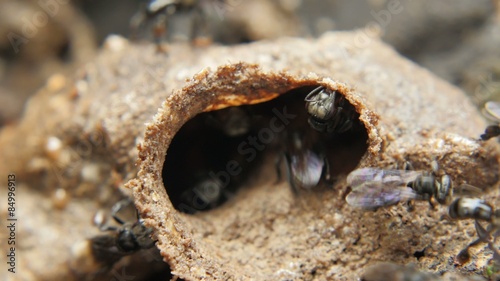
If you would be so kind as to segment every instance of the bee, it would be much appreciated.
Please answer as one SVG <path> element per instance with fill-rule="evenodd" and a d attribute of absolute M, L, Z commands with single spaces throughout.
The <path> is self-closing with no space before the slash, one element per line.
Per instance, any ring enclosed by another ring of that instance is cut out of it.
<path fill-rule="evenodd" d="M 353 121 L 355 118 L 355 112 L 352 107 L 344 97 L 343 95 L 336 91 L 333 91 L 322 86 L 319 86 L 309 93 L 305 98 L 305 106 L 309 115 L 308 122 L 312 128 L 320 132 L 334 133 L 342 133 L 350 130 L 353 126 Z"/>
<path fill-rule="evenodd" d="M 279 168 L 281 161 L 284 157 L 286 166 L 287 179 L 293 191 L 297 194 L 300 189 L 310 189 L 319 185 L 322 180 L 327 182 L 331 180 L 330 171 L 328 160 L 323 153 L 316 152 L 311 148 L 305 145 L 306 144 L 297 131 L 292 134 L 291 144 L 289 144 L 288 149 L 278 160 L 276 168 L 278 176 L 278 182 L 281 178 L 281 172 Z"/>
<path fill-rule="evenodd" d="M 142 222 L 137 212 L 137 220 L 134 222 L 126 222 L 119 218 L 117 214 L 121 210 L 133 202 L 129 199 L 125 199 L 115 204 L 112 208 L 111 215 L 116 222 L 121 225 L 120 227 L 112 226 L 106 224 L 104 219 L 99 214 L 95 216 L 94 221 L 101 231 L 114 231 L 115 235 L 102 235 L 96 236 L 90 239 L 91 242 L 92 252 L 97 261 L 111 266 L 123 257 L 134 253 L 140 250 L 152 248 L 156 243 L 150 237 L 153 230 L 145 226 Z"/>
<path fill-rule="evenodd" d="M 484 115 L 489 119 L 496 121 L 497 123 L 500 122 L 500 103 L 492 101 L 489 101 L 485 103 L 483 111 Z M 498 125 L 489 125 L 485 130 L 484 134 L 481 135 L 480 138 L 485 141 L 495 137 L 500 136 L 500 126 Z"/>
<path fill-rule="evenodd" d="M 493 251 L 493 257 L 496 262 L 500 263 L 500 253 L 494 246 L 494 240 L 500 236 L 500 209 L 495 210 L 493 206 L 484 200 L 477 198 L 472 198 L 462 197 L 453 201 L 450 205 L 448 211 L 448 215 L 453 219 L 475 219 L 475 227 L 478 238 L 469 244 L 458 254 L 457 259 L 461 265 L 470 259 L 469 248 L 470 248 L 481 243 L 487 243 L 489 248 Z M 479 221 L 484 221 L 489 223 L 488 227 L 484 228 Z M 493 240 L 491 239 L 491 235 L 493 236 Z"/>
<path fill-rule="evenodd" d="M 434 199 L 440 204 L 446 204 L 451 200 L 452 192 L 452 183 L 449 175 L 444 175 L 440 178 L 430 173 L 422 171 L 402 170 L 388 170 L 373 168 L 363 168 L 352 171 L 347 178 L 347 182 L 353 190 L 347 195 L 346 200 L 348 204 L 354 207 L 370 210 L 381 207 L 394 205 L 402 201 L 421 200 L 428 200 L 431 206 L 434 207 Z"/>
<path fill-rule="evenodd" d="M 449 206 L 449 216 L 453 219 L 472 219 L 490 222 L 497 226 L 500 226 L 500 210 L 494 211 L 492 205 L 481 199 L 477 198 L 472 198 L 462 197 L 453 201 Z"/>
<path fill-rule="evenodd" d="M 170 19 L 174 14 L 183 12 L 188 13 L 192 13 L 194 16 L 194 22 L 192 26 L 190 37 L 192 39 L 195 37 L 196 29 L 204 26 L 201 21 L 205 18 L 203 10 L 200 5 L 200 0 L 150 0 L 131 18 L 130 25 L 133 37 L 136 37 L 138 31 L 151 21 L 153 24 L 153 33 L 155 41 L 159 44 L 161 38 L 166 32 L 168 23 Z"/>
<path fill-rule="evenodd" d="M 121 226 L 110 226 L 106 224 L 106 218 L 102 212 L 97 212 L 94 218 L 94 223 L 98 226 L 101 231 L 113 231 L 113 234 L 108 234 L 98 235 L 91 238 L 76 242 L 71 249 L 72 256 L 68 264 L 73 273 L 80 277 L 77 279 L 94 279 L 99 275 L 109 273 L 112 269 L 123 257 L 131 255 L 141 250 L 151 249 L 151 251 L 144 252 L 146 258 L 150 258 L 156 263 L 163 264 L 159 250 L 154 247 L 155 242 L 150 237 L 153 230 L 143 225 L 137 212 L 137 221 L 133 222 L 126 222 L 118 217 L 118 212 L 126 206 L 130 205 L 132 201 L 128 198 L 115 204 L 112 208 L 112 217 Z"/>
<path fill-rule="evenodd" d="M 309 150 L 296 154 L 285 153 L 286 164 L 287 168 L 287 178 L 293 190 L 296 192 L 301 188 L 306 189 L 310 189 L 318 185 L 322 179 L 329 180 L 328 168 L 329 166 L 326 158 Z"/>
<path fill-rule="evenodd" d="M 193 214 L 199 211 L 214 209 L 232 196 L 231 191 L 226 190 L 224 185 L 219 178 L 200 178 L 199 181 L 191 188 L 186 188 L 181 195 L 180 201 L 177 208 L 187 213 Z"/>

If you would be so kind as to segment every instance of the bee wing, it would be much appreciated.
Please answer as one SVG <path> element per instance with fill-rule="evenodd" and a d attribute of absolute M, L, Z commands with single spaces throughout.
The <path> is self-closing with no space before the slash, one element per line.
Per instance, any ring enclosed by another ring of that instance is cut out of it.
<path fill-rule="evenodd" d="M 455 195 L 466 196 L 473 196 L 478 197 L 483 193 L 483 189 L 480 188 L 466 183 L 464 183 L 456 187 L 453 188 L 453 192 Z"/>
<path fill-rule="evenodd" d="M 291 174 L 295 182 L 299 183 L 304 188 L 308 189 L 317 186 L 321 179 L 323 171 L 324 161 L 323 159 L 313 152 L 307 151 L 302 155 L 290 155 L 290 164 Z"/>
<path fill-rule="evenodd" d="M 347 183 L 354 189 L 366 182 L 379 182 L 383 184 L 400 185 L 405 185 L 415 180 L 419 176 L 423 174 L 423 171 L 400 170 L 388 170 L 373 168 L 363 168 L 352 171 L 347 177 Z"/>
<path fill-rule="evenodd" d="M 493 121 L 499 121 L 500 119 L 500 104 L 499 102 L 489 101 L 485 103 L 483 112 L 485 116 L 489 119 Z"/>
<path fill-rule="evenodd" d="M 396 204 L 401 201 L 406 201 L 418 198 L 418 194 L 411 188 L 401 185 L 397 185 L 397 182 L 389 182 L 385 184 L 377 181 L 372 181 L 363 183 L 349 193 L 346 198 L 346 202 L 350 205 L 354 207 L 368 210 Z"/>

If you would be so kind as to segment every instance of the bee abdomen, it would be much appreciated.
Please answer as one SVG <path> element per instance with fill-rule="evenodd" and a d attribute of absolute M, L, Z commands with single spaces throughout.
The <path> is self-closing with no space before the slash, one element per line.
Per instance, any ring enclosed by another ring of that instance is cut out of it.
<path fill-rule="evenodd" d="M 474 219 L 478 220 L 491 221 L 493 210 L 492 206 L 483 200 L 476 198 L 458 198 L 450 204 L 449 209 L 449 216 L 454 219 Z"/>

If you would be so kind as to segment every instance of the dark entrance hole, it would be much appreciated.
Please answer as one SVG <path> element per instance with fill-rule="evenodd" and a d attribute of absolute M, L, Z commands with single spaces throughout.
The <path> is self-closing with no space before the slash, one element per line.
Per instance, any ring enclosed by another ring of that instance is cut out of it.
<path fill-rule="evenodd" d="M 421 260 L 419 259 L 425 256 L 425 249 L 421 250 L 423 251 L 415 251 L 413 255 L 416 259 L 417 257 L 417 260 Z"/>
<path fill-rule="evenodd" d="M 248 178 L 253 175 L 269 153 L 273 154 L 273 158 L 285 163 L 286 178 L 295 191 L 300 188 L 313 188 L 319 184 L 318 179 L 331 185 L 336 175 L 346 174 L 355 168 L 367 149 L 367 131 L 359 120 L 359 115 L 346 100 L 342 105 L 342 120 L 350 119 L 349 129 L 341 132 L 321 132 L 314 128 L 309 120 L 310 116 L 305 105 L 305 97 L 317 87 L 307 86 L 294 89 L 272 100 L 258 104 L 237 106 L 199 114 L 184 124 L 174 137 L 168 149 L 162 173 L 164 185 L 172 203 L 177 210 L 189 213 L 208 210 L 218 207 L 232 197 Z M 281 174 L 279 167 L 276 174 Z"/>

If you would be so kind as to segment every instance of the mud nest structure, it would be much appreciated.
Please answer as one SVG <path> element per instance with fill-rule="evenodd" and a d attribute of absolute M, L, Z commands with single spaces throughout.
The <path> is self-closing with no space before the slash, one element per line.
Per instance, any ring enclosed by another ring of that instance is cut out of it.
<path fill-rule="evenodd" d="M 349 190 L 345 180 L 346 174 L 359 167 L 394 167 L 409 162 L 418 170 L 430 170 L 432 161 L 437 161 L 441 172 L 451 176 L 455 184 L 468 183 L 484 189 L 484 198 L 494 198 L 497 191 L 491 188 L 498 180 L 498 153 L 494 143 L 477 141 L 486 124 L 461 91 L 405 59 L 365 31 L 329 33 L 316 40 L 286 38 L 231 47 L 213 46 L 202 49 L 186 45 L 170 45 L 166 53 L 159 53 L 153 45 L 133 45 L 118 36 L 109 38 L 100 56 L 83 68 L 73 81 L 56 75 L 32 100 L 21 124 L 3 129 L 0 139 L 2 157 L 10 165 L 1 167 L 2 173 L 15 173 L 22 183 L 25 202 L 41 200 L 45 213 L 25 209 L 21 215 L 34 225 L 20 227 L 26 237 L 34 229 L 41 229 L 36 242 L 19 254 L 26 267 L 24 274 L 34 280 L 77 278 L 106 276 L 107 272 L 89 272 L 91 267 L 83 267 L 74 262 L 76 253 L 68 251 L 76 242 L 100 234 L 90 221 L 97 206 L 111 206 L 117 199 L 117 189 L 131 196 L 146 226 L 152 228 L 156 245 L 175 278 L 192 280 L 353 280 L 370 264 L 381 260 L 401 264 L 416 263 L 418 268 L 448 277 L 458 273 L 478 274 L 490 257 L 484 248 L 476 250 L 471 267 L 454 267 L 453 258 L 475 235 L 472 221 L 451 221 L 446 218 L 446 206 L 429 207 L 428 202 L 417 202 L 412 213 L 401 204 L 371 212 L 354 209 L 344 201 Z M 293 148 L 297 140 L 301 142 L 300 153 L 318 148 L 325 155 L 331 180 L 310 189 L 293 189 L 283 175 L 283 159 Z M 320 86 L 339 95 L 346 113 L 347 129 L 332 133 L 321 133 L 311 127 L 304 101 L 308 93 Z M 137 278 L 145 279 L 158 269 L 143 259 L 133 257 L 115 266 L 130 267 Z M 54 204 L 54 194 L 63 190 L 71 198 L 66 204 Z M 51 267 L 44 258 L 49 250 L 52 254 Z"/>

